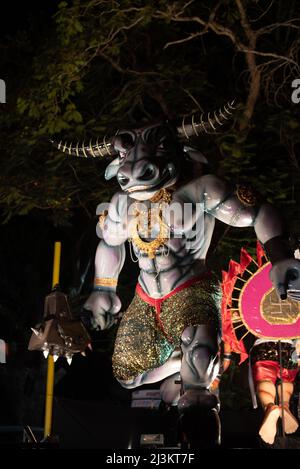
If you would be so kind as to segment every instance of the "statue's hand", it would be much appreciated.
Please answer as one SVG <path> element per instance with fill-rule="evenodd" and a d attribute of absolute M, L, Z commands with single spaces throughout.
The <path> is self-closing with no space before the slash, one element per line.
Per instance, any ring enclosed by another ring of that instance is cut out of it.
<path fill-rule="evenodd" d="M 287 295 L 291 299 L 296 301 L 300 301 L 300 261 L 297 259 L 286 259 L 275 263 L 272 268 L 270 272 L 270 277 L 274 287 L 282 300 L 287 298 Z"/>
<path fill-rule="evenodd" d="M 118 296 L 114 291 L 100 290 L 94 290 L 91 294 L 85 303 L 84 306 L 85 309 L 92 312 L 91 324 L 94 328 L 103 330 L 108 328 L 112 326 L 116 321 L 117 315 L 121 308 L 121 302 Z"/>

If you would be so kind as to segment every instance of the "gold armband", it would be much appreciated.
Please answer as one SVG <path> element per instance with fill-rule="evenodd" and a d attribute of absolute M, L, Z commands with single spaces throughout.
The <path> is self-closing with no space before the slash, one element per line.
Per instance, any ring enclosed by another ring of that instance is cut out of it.
<path fill-rule="evenodd" d="M 101 278 L 95 277 L 94 282 L 94 286 L 110 286 L 112 287 L 117 286 L 117 279 L 113 278 Z"/>
<path fill-rule="evenodd" d="M 108 211 L 106 210 L 99 215 L 99 219 L 98 223 L 101 229 L 103 229 L 106 217 L 107 217 L 108 213 Z"/>
<path fill-rule="evenodd" d="M 242 185 L 238 185 L 237 188 L 236 193 L 237 197 L 242 204 L 248 207 L 252 207 L 256 205 L 257 201 L 257 199 L 253 191 L 250 186 Z"/>

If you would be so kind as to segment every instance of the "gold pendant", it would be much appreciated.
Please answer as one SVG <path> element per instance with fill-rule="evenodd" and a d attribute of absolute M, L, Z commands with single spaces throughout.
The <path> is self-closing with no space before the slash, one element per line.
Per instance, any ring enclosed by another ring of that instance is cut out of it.
<path fill-rule="evenodd" d="M 158 203 L 158 207 L 150 209 L 144 214 L 136 210 L 136 216 L 135 223 L 132 224 L 130 239 L 135 246 L 141 251 L 147 254 L 150 259 L 154 259 L 157 250 L 167 242 L 169 238 L 169 227 L 162 221 L 162 203 L 169 204 L 171 200 L 172 196 L 166 189 L 161 189 L 150 201 L 154 203 Z M 156 238 L 151 241 L 145 241 L 140 238 L 140 231 L 146 238 L 151 232 L 153 227 L 157 222 L 159 225 L 159 232 Z M 147 227 L 145 230 L 145 224 Z"/>

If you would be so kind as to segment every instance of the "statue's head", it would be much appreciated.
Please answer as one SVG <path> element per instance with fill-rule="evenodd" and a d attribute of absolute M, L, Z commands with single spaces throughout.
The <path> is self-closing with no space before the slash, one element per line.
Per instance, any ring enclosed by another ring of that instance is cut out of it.
<path fill-rule="evenodd" d="M 148 200 L 159 190 L 173 185 L 178 179 L 182 160 L 185 152 L 184 146 L 191 136 L 197 136 L 204 132 L 208 133 L 215 131 L 217 127 L 223 125 L 232 113 L 233 102 L 213 114 L 208 113 L 207 119 L 203 121 L 203 115 L 196 123 L 195 116 L 191 116 L 190 123 L 186 123 L 184 118 L 179 128 L 166 121 L 146 126 L 142 128 L 118 131 L 113 138 L 100 142 L 98 138 L 95 144 L 91 142 L 87 145 L 78 143 L 75 147 L 61 142 L 56 147 L 69 155 L 88 157 L 115 157 L 106 168 L 105 175 L 106 180 L 116 177 L 122 190 L 131 197 L 138 200 Z M 201 161 L 202 155 L 196 152 L 191 152 L 192 158 Z"/>
<path fill-rule="evenodd" d="M 127 130 L 119 131 L 112 141 L 112 144 L 117 156 L 108 166 L 105 173 L 105 178 L 110 179 L 115 176 L 122 190 L 133 198 L 140 200 L 146 200 L 152 197 L 158 190 L 173 185 L 179 176 L 180 161 L 183 150 L 183 146 L 179 139 L 175 128 L 166 123 L 160 123 L 158 124 L 150 125 L 141 129 Z"/>

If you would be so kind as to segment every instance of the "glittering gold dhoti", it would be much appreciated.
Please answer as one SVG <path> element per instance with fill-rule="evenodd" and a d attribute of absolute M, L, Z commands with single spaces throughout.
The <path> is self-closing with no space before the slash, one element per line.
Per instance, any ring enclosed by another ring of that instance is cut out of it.
<path fill-rule="evenodd" d="M 192 279 L 160 300 L 156 300 L 148 296 L 138 285 L 136 294 L 121 321 L 118 329 L 112 361 L 114 375 L 117 379 L 126 381 L 135 378 L 142 373 L 158 367 L 164 364 L 181 342 L 181 336 L 186 327 L 204 324 L 211 324 L 220 332 L 220 320 L 219 313 L 220 291 L 218 287 L 211 277 L 206 277 L 199 279 Z"/>

